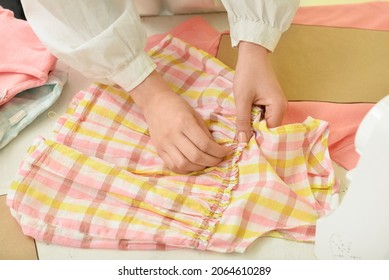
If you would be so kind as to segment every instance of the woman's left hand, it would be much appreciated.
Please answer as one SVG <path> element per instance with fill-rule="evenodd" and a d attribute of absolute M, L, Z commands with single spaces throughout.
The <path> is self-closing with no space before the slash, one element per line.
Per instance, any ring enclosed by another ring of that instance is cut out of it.
<path fill-rule="evenodd" d="M 265 115 L 264 117 L 269 128 L 281 125 L 288 103 L 274 72 L 268 56 L 268 50 L 261 46 L 250 42 L 240 41 L 239 48 L 238 60 L 235 73 L 233 89 L 237 112 L 236 126 L 237 138 L 239 142 L 247 142 L 251 136 L 252 132 L 251 121 L 251 111 L 253 105 L 265 106 Z"/>

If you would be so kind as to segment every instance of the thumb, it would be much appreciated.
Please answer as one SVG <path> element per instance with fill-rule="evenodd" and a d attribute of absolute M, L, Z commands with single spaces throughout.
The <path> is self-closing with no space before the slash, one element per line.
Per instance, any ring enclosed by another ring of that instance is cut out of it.
<path fill-rule="evenodd" d="M 237 135 L 236 136 L 239 143 L 247 143 L 252 133 L 251 117 L 252 103 L 251 101 L 240 101 L 236 100 L 237 117 L 236 120 L 236 131 Z"/>
<path fill-rule="evenodd" d="M 287 109 L 287 102 L 279 102 L 281 103 L 273 104 L 266 106 L 265 115 L 265 119 L 268 127 L 271 128 L 276 127 L 281 125 L 283 120 L 284 114 Z"/>

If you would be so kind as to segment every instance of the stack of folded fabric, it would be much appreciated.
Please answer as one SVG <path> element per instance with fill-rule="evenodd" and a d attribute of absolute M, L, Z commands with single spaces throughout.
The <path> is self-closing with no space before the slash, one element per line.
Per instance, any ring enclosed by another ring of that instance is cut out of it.
<path fill-rule="evenodd" d="M 34 34 L 27 21 L 15 18 L 13 12 L 0 6 L 0 30 L 2 41 L 0 48 L 0 149 L 2 148 L 18 135 L 18 133 L 55 102 L 59 96 L 66 80 L 66 76 L 63 72 L 53 71 L 56 64 L 56 58 L 48 51 Z"/>

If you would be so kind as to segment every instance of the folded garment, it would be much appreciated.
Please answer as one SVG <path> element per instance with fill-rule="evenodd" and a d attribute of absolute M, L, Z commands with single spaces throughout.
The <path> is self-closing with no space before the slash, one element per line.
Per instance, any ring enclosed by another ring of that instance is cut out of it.
<path fill-rule="evenodd" d="M 49 76 L 48 80 L 45 85 L 26 90 L 20 93 L 7 103 L 0 106 L 0 149 L 7 145 L 14 138 L 28 125 L 47 109 L 53 105 L 62 92 L 63 87 L 67 79 L 67 74 L 60 71 L 52 71 Z"/>
<path fill-rule="evenodd" d="M 253 241 L 262 236 L 278 236 L 300 241 L 313 241 L 315 234 L 315 222 L 321 216 L 329 213 L 336 205 L 338 188 L 328 151 L 328 123 L 308 117 L 304 122 L 268 129 L 265 122 L 260 120 L 260 111 L 256 107 L 252 113 L 254 134 L 247 145 L 235 143 L 235 106 L 232 91 L 233 71 L 212 56 L 172 37 L 168 36 L 149 51 L 159 71 L 171 87 L 179 94 L 201 115 L 215 140 L 222 145 L 233 145 L 236 151 L 218 165 L 185 175 L 174 173 L 165 168 L 150 138 L 148 127 L 140 110 L 133 102 L 127 92 L 106 85 L 96 84 L 76 94 L 66 114 L 59 119 L 55 127 L 55 140 L 38 138 L 31 148 L 10 188 L 7 201 L 12 213 L 21 226 L 24 233 L 39 241 L 83 248 L 152 249 L 189 248 L 222 252 L 243 252 Z"/>
<path fill-rule="evenodd" d="M 0 105 L 8 101 L 17 94 L 25 90 L 45 84 L 47 81 L 49 72 L 55 68 L 56 59 L 43 45 L 33 32 L 27 21 L 14 18 L 12 10 L 3 9 L 0 5 L 0 28 L 1 40 L 0 63 Z"/>

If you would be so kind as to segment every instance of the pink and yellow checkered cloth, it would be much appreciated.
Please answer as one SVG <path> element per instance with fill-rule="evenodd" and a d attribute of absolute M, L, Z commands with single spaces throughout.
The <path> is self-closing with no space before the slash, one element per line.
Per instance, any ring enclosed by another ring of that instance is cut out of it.
<path fill-rule="evenodd" d="M 234 143 L 235 130 L 235 108 L 232 90 L 233 71 L 213 57 L 169 35 L 149 52 L 160 71 L 170 86 L 201 114 L 217 142 L 226 145 L 235 145 L 236 152 L 217 166 L 187 175 L 174 174 L 165 168 L 150 140 L 147 125 L 141 112 L 124 91 L 101 84 L 95 84 L 76 95 L 67 112 L 56 124 L 54 140 L 37 139 L 30 149 L 26 158 L 22 163 L 8 195 L 8 204 L 25 233 L 39 241 L 83 248 L 152 249 L 189 248 L 222 252 L 243 252 L 253 241 L 262 236 L 278 236 L 300 241 L 312 241 L 315 234 L 315 220 L 332 210 L 332 202 L 338 191 L 327 147 L 328 128 L 325 122 L 308 117 L 303 123 L 292 124 L 272 129 L 267 128 L 264 121 L 259 121 L 258 110 L 253 110 L 254 135 L 246 146 Z"/>

